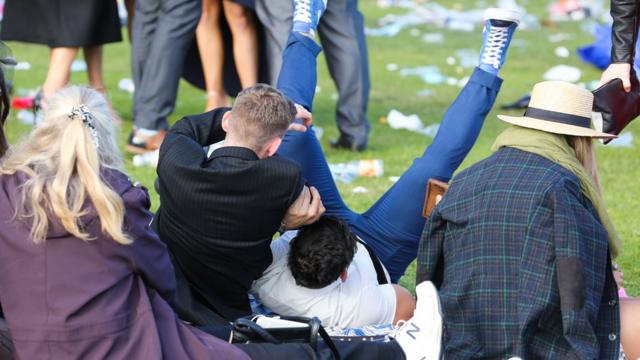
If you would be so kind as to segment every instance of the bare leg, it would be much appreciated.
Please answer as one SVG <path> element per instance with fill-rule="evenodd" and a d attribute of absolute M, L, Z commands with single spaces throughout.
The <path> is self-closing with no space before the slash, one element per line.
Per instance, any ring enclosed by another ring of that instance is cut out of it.
<path fill-rule="evenodd" d="M 42 88 L 44 98 L 46 99 L 56 91 L 63 87 L 68 83 L 70 75 L 70 67 L 72 62 L 76 56 L 79 48 L 52 48 L 50 52 L 50 61 L 47 76 Z"/>
<path fill-rule="evenodd" d="M 196 38 L 204 72 L 207 95 L 206 111 L 216 108 L 229 105 L 229 98 L 223 87 L 223 73 L 224 49 L 221 29 L 219 20 L 222 9 L 222 0 L 203 0 L 203 11 L 196 32 Z"/>
<path fill-rule="evenodd" d="M 634 359 L 640 359 L 640 299 L 632 298 L 620 300 L 621 337 L 621 342 L 627 357 L 629 360 Z"/>
<path fill-rule="evenodd" d="M 246 88 L 253 85 L 257 82 L 258 58 L 258 52 L 255 16 L 251 10 L 228 0 L 224 0 L 223 3 L 225 17 L 230 27 L 233 38 L 233 51 L 235 63 L 242 87 Z"/>
<path fill-rule="evenodd" d="M 105 94 L 105 87 L 102 74 L 102 46 L 92 46 L 83 48 L 84 55 L 87 66 L 87 70 L 89 81 L 90 86 L 101 93 Z"/>
<path fill-rule="evenodd" d="M 135 13 L 135 0 L 124 0 L 126 9 L 127 11 L 127 32 L 130 43 L 132 38 L 131 32 L 132 34 L 132 28 L 133 20 Z"/>

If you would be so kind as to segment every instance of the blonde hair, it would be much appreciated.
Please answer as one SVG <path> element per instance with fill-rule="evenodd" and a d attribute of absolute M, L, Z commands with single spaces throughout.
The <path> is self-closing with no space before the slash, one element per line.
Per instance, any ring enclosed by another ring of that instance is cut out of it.
<path fill-rule="evenodd" d="M 593 144 L 593 139 L 589 137 L 566 136 L 567 142 L 575 151 L 576 157 L 584 167 L 592 179 L 596 190 L 601 196 L 601 189 L 595 153 L 595 148 Z"/>
<path fill-rule="evenodd" d="M 83 87 L 71 86 L 61 90 L 48 99 L 43 121 L 37 125 L 27 138 L 8 153 L 0 167 L 0 175 L 21 172 L 27 175 L 28 179 L 20 187 L 22 203 L 16 210 L 16 218 L 30 221 L 31 227 L 30 236 L 35 243 L 45 242 L 49 226 L 49 215 L 53 215 L 69 233 L 82 240 L 94 240 L 83 229 L 79 219 L 88 213 L 85 204 L 88 198 L 93 205 L 101 222 L 102 232 L 122 244 L 129 244 L 132 240 L 123 232 L 124 204 L 120 196 L 105 183 L 101 176 L 101 170 L 108 168 L 121 170 L 122 162 L 113 134 L 112 118 L 115 116 L 104 97 L 95 90 Z M 72 114 L 73 110 L 83 106 L 87 112 L 88 122 Z"/>

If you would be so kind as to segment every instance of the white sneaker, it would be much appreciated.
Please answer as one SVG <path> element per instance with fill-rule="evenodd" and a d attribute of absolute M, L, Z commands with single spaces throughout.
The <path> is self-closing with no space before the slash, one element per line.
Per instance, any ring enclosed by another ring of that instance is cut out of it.
<path fill-rule="evenodd" d="M 414 316 L 398 329 L 395 339 L 403 350 L 407 360 L 437 360 L 441 358 L 442 336 L 442 318 L 441 307 L 438 293 L 433 283 L 426 281 L 416 286 L 417 304 Z"/>

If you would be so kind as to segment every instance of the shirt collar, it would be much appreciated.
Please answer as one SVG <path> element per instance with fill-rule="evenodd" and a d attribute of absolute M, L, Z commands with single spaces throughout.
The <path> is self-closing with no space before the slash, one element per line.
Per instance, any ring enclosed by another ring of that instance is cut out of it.
<path fill-rule="evenodd" d="M 255 152 L 249 148 L 233 146 L 223 146 L 218 149 L 214 150 L 209 159 L 210 160 L 221 157 L 234 157 L 239 158 L 250 161 L 255 161 L 260 159 Z"/>

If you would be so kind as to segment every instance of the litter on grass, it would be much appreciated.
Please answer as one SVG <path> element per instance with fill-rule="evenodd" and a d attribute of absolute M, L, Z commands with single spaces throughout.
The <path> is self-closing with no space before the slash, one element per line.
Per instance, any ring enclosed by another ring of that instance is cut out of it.
<path fill-rule="evenodd" d="M 581 70 L 575 67 L 566 65 L 558 65 L 548 70 L 544 75 L 544 79 L 548 81 L 561 81 L 572 82 L 574 83 L 579 81 L 582 75 Z"/>
<path fill-rule="evenodd" d="M 86 71 L 87 69 L 87 65 L 85 61 L 83 60 L 74 60 L 71 65 L 71 72 L 79 72 Z"/>
<path fill-rule="evenodd" d="M 135 86 L 133 80 L 128 78 L 124 78 L 119 80 L 118 84 L 118 88 L 123 91 L 128 93 L 133 94 L 135 90 Z"/>
<path fill-rule="evenodd" d="M 377 159 L 371 159 L 367 160 L 356 160 L 345 163 L 329 164 L 329 168 L 335 181 L 347 184 L 353 182 L 356 178 L 361 176 L 368 177 L 380 177 L 384 175 L 384 167 L 383 160 Z"/>
<path fill-rule="evenodd" d="M 358 194 L 364 194 L 369 192 L 370 191 L 366 188 L 362 186 L 357 186 L 352 189 L 352 192 Z"/>
<path fill-rule="evenodd" d="M 441 73 L 440 69 L 436 66 L 422 66 L 420 67 L 410 68 L 406 68 L 400 69 L 400 75 L 404 77 L 411 76 L 417 76 L 421 78 L 424 83 L 431 84 L 441 84 L 446 81 L 446 77 Z"/>
<path fill-rule="evenodd" d="M 554 52 L 556 56 L 560 57 L 561 58 L 567 58 L 570 56 L 570 52 L 566 47 L 562 46 L 558 47 L 557 47 Z"/>
<path fill-rule="evenodd" d="M 384 1 L 382 6 L 387 7 L 392 6 L 407 9 L 407 13 L 399 15 L 395 14 L 389 14 L 380 19 L 377 28 L 366 28 L 366 34 L 370 36 L 383 37 L 393 37 L 399 34 L 403 29 L 408 28 L 415 29 L 416 26 L 429 24 L 441 28 L 449 29 L 447 30 L 469 32 L 474 31 L 477 26 L 481 26 L 484 22 L 484 16 L 485 6 L 479 6 L 478 8 L 462 10 L 458 8 L 454 9 L 447 8 L 434 1 L 427 2 L 421 1 Z M 536 30 L 540 28 L 539 22 L 537 17 L 526 13 L 524 8 L 520 6 L 513 0 L 502 0 L 498 2 L 500 7 L 505 8 L 517 9 L 523 13 L 523 18 L 520 24 L 520 29 L 531 29 Z M 441 38 L 435 37 L 433 42 L 442 42 Z M 411 36 L 418 36 L 418 32 L 412 31 Z M 423 38 L 426 42 L 432 42 L 427 40 Z"/>
<path fill-rule="evenodd" d="M 622 148 L 628 148 L 633 146 L 633 137 L 632 133 L 628 132 L 625 132 L 622 134 L 617 138 L 608 143 L 607 146 L 611 147 Z"/>
<path fill-rule="evenodd" d="M 408 116 L 395 109 L 392 109 L 387 116 L 387 121 L 389 125 L 392 129 L 403 129 L 422 134 L 434 138 L 439 128 L 439 124 L 432 124 L 425 127 L 418 115 L 414 114 Z"/>
<path fill-rule="evenodd" d="M 15 69 L 17 71 L 27 71 L 31 69 L 31 65 L 30 63 L 25 61 L 21 61 L 16 64 Z"/>

